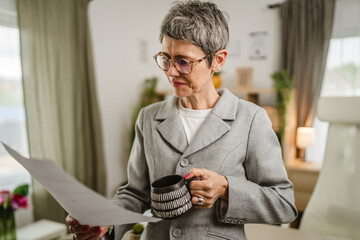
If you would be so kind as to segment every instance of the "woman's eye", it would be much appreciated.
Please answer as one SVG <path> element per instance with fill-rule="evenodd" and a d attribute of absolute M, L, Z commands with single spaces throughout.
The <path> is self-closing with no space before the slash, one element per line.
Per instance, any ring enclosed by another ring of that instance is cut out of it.
<path fill-rule="evenodd" d="M 176 60 L 179 65 L 182 66 L 187 66 L 188 64 L 188 62 L 182 59 L 178 59 Z"/>
<path fill-rule="evenodd" d="M 168 68 L 170 66 L 170 62 L 169 59 L 165 58 L 167 57 L 162 57 L 161 60 L 161 65 L 166 68 Z"/>

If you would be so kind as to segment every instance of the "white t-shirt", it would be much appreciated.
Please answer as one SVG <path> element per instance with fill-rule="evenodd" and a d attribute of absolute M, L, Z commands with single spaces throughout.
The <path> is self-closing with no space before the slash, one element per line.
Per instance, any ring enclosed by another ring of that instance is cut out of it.
<path fill-rule="evenodd" d="M 177 108 L 184 127 L 188 143 L 189 145 L 190 143 L 202 124 L 208 116 L 210 113 L 212 109 L 200 110 L 195 110 L 186 108 L 182 106 L 181 101 L 180 99 L 179 99 Z M 220 211 L 220 215 L 221 217 L 225 215 L 228 208 L 228 202 L 222 199 L 221 200 Z"/>
<path fill-rule="evenodd" d="M 188 143 L 189 145 L 192 140 L 197 132 L 204 121 L 208 116 L 210 113 L 212 109 L 199 110 L 195 110 L 186 108 L 181 104 L 181 100 L 179 98 L 177 108 L 181 119 L 183 124 L 183 125 L 186 135 Z"/>

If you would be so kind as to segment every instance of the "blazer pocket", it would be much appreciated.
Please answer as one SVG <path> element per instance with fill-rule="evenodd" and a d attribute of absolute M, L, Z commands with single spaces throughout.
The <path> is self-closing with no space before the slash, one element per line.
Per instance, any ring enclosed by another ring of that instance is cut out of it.
<path fill-rule="evenodd" d="M 220 233 L 208 232 L 207 231 L 206 237 L 208 237 L 208 239 L 221 240 L 232 240 L 234 239 L 221 235 Z"/>

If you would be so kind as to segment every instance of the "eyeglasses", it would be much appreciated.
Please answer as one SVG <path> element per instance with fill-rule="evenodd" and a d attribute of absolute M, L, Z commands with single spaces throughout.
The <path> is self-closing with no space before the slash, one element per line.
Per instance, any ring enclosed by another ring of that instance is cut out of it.
<path fill-rule="evenodd" d="M 173 64 L 177 70 L 179 72 L 186 75 L 191 73 L 192 69 L 193 66 L 201 62 L 209 56 L 213 54 L 212 53 L 207 55 L 200 59 L 195 61 L 188 61 L 184 59 L 178 58 L 173 60 L 168 58 L 168 57 L 161 52 L 159 52 L 159 53 L 153 56 L 153 57 L 155 61 L 161 70 L 165 71 L 169 71 L 171 64 Z"/>

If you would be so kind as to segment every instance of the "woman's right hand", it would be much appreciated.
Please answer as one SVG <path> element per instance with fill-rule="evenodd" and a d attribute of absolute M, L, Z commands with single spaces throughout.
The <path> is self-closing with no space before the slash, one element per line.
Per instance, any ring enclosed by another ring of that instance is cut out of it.
<path fill-rule="evenodd" d="M 73 239 L 76 240 L 96 240 L 103 236 L 106 233 L 107 227 L 100 228 L 99 226 L 91 227 L 88 225 L 81 225 L 76 219 L 69 215 L 68 215 L 65 220 L 66 224 L 68 225 L 69 231 L 70 233 L 74 234 Z"/>

